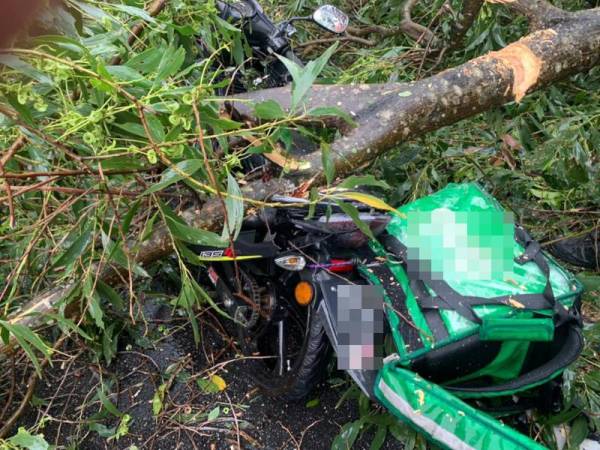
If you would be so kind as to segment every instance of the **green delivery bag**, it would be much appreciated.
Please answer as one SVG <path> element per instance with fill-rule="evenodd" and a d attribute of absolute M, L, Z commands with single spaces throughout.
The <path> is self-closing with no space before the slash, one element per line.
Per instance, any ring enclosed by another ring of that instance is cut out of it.
<path fill-rule="evenodd" d="M 541 450 L 545 448 L 486 414 L 472 407 L 434 383 L 428 382 L 416 374 L 405 369 L 391 361 L 380 370 L 375 386 L 375 393 L 380 402 L 396 416 L 416 429 L 430 440 L 444 448 L 455 450 L 485 449 L 490 450 Z"/>
<path fill-rule="evenodd" d="M 443 190 L 403 206 L 371 247 L 382 264 L 370 264 L 359 268 L 369 282 L 383 287 L 385 311 L 393 342 L 392 359 L 380 372 L 375 387 L 375 396 L 400 418 L 447 448 L 471 449 L 538 448 L 537 444 L 483 413 L 482 409 L 500 416 L 532 408 L 549 409 L 557 405 L 550 400 L 560 397 L 560 375 L 579 355 L 583 346 L 579 308 L 582 287 L 576 279 L 541 249 L 540 245 L 512 220 L 497 201 L 475 184 L 450 184 Z M 464 402 L 476 403 L 477 409 Z"/>

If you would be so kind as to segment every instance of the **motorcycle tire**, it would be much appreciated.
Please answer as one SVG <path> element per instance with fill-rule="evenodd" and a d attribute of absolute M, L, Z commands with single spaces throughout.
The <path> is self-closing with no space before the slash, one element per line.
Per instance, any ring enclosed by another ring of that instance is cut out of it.
<path fill-rule="evenodd" d="M 264 369 L 257 369 L 253 375 L 257 384 L 266 395 L 288 401 L 298 401 L 304 399 L 313 389 L 317 384 L 325 378 L 327 366 L 331 353 L 331 347 L 323 325 L 314 311 L 309 322 L 304 344 L 294 368 L 283 376 L 275 376 Z"/>

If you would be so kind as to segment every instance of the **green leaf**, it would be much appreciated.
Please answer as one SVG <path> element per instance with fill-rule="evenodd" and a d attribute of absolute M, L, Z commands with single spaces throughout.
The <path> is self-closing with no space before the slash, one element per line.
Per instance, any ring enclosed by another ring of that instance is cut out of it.
<path fill-rule="evenodd" d="M 161 122 L 156 115 L 152 114 L 146 114 L 146 118 L 152 139 L 156 142 L 161 143 L 165 141 L 165 133 L 164 128 Z"/>
<path fill-rule="evenodd" d="M 117 311 L 123 311 L 125 308 L 125 304 L 122 299 L 117 292 L 112 287 L 105 283 L 101 280 L 98 280 L 96 287 L 97 292 L 103 297 L 110 302 Z"/>
<path fill-rule="evenodd" d="M 343 425 L 339 434 L 335 438 L 331 446 L 331 450 L 347 450 L 351 448 L 354 444 L 363 425 L 363 421 L 360 419 L 355 421 L 347 423 Z"/>
<path fill-rule="evenodd" d="M 48 84 L 53 84 L 53 80 L 49 77 L 32 66 L 13 55 L 3 54 L 5 55 L 0 55 L 0 63 L 9 67 L 41 83 Z"/>
<path fill-rule="evenodd" d="M 300 65 L 293 61 L 280 55 L 276 55 L 286 67 L 292 76 L 293 80 L 292 87 L 292 96 L 291 109 L 295 110 L 304 99 L 318 76 L 321 72 L 334 52 L 337 48 L 339 43 L 337 42 L 330 47 L 314 61 L 310 61 L 304 68 L 300 67 Z"/>
<path fill-rule="evenodd" d="M 197 172 L 200 168 L 204 166 L 204 161 L 200 159 L 190 159 L 188 160 L 182 161 L 174 165 L 174 167 L 168 169 L 161 175 L 161 181 L 155 184 L 146 190 L 143 194 L 148 194 L 160 191 L 166 187 L 192 175 Z"/>
<path fill-rule="evenodd" d="M 158 48 L 154 47 L 144 51 L 135 56 L 128 60 L 125 65 L 146 74 L 156 71 L 162 59 L 165 49 Z"/>
<path fill-rule="evenodd" d="M 147 88 L 151 88 L 151 85 L 143 75 L 134 69 L 125 65 L 111 66 L 107 66 L 106 69 L 109 74 L 117 80 L 120 81 L 128 82 L 132 84 Z"/>
<path fill-rule="evenodd" d="M 16 96 L 10 93 L 6 92 L 5 91 L 4 95 L 8 101 L 11 106 L 16 110 L 19 115 L 21 119 L 29 125 L 34 126 L 34 120 L 32 115 L 32 111 L 28 105 L 21 105 L 18 100 Z"/>
<path fill-rule="evenodd" d="M 361 231 L 372 240 L 376 240 L 369 226 L 362 221 L 359 216 L 359 211 L 351 204 L 339 201 L 335 201 L 345 214 L 351 217 L 354 222 Z"/>
<path fill-rule="evenodd" d="M 199 388 L 205 393 L 217 393 L 222 391 L 227 387 L 226 383 L 223 378 L 217 375 L 214 375 L 209 378 L 199 378 L 195 380 Z"/>
<path fill-rule="evenodd" d="M 282 118 L 286 116 L 286 114 L 279 104 L 279 103 L 273 100 L 266 100 L 266 101 L 256 104 L 254 108 L 256 117 L 267 120 L 272 120 Z"/>
<path fill-rule="evenodd" d="M 56 258 L 51 267 L 54 268 L 69 266 L 79 258 L 88 246 L 91 240 L 93 224 L 92 223 L 88 223 L 80 234 L 73 242 L 66 251 Z"/>
<path fill-rule="evenodd" d="M 370 450 L 378 450 L 382 447 L 385 442 L 385 441 L 387 434 L 387 426 L 378 426 L 374 437 L 372 441 L 370 446 Z"/>
<path fill-rule="evenodd" d="M 12 335 L 13 335 L 19 345 L 31 360 L 39 376 L 41 376 L 41 366 L 32 346 L 41 352 L 46 357 L 50 357 L 52 353 L 52 349 L 34 332 L 26 326 L 21 324 L 8 322 L 0 320 L 0 328 L 4 328 Z"/>
<path fill-rule="evenodd" d="M 6 440 L 12 444 L 23 448 L 29 450 L 48 450 L 50 447 L 49 443 L 45 440 L 43 434 L 33 435 L 27 430 L 23 427 L 19 427 L 17 434 Z"/>
<path fill-rule="evenodd" d="M 103 319 L 104 316 L 99 296 L 94 292 L 88 297 L 89 311 L 90 315 L 96 324 L 99 328 L 104 329 L 105 327 Z"/>
<path fill-rule="evenodd" d="M 156 20 L 146 11 L 144 9 L 132 6 L 117 4 L 111 4 L 111 8 L 112 7 L 119 10 L 124 12 L 130 15 L 141 19 L 147 22 L 155 24 Z"/>
<path fill-rule="evenodd" d="M 329 185 L 333 182 L 335 175 L 335 166 L 333 162 L 331 154 L 330 147 L 327 143 L 322 143 L 321 147 L 322 153 L 322 163 L 326 178 L 327 184 Z"/>
<path fill-rule="evenodd" d="M 112 261 L 119 265 L 125 269 L 130 270 L 137 275 L 149 278 L 150 276 L 143 268 L 132 259 L 130 261 L 119 243 L 113 242 L 106 233 L 102 230 L 101 237 L 103 246 L 107 254 L 106 261 Z"/>
<path fill-rule="evenodd" d="M 115 431 L 115 427 L 110 427 L 110 428 L 103 424 L 99 423 L 90 423 L 89 425 L 89 429 L 98 433 L 99 436 L 105 438 L 110 438 L 114 435 Z"/>
<path fill-rule="evenodd" d="M 356 123 L 351 116 L 347 113 L 341 109 L 336 107 L 317 107 L 308 111 L 308 116 L 324 117 L 322 116 L 329 117 L 340 117 L 350 125 L 354 125 Z"/>
<path fill-rule="evenodd" d="M 153 397 L 152 402 L 152 408 L 154 416 L 156 416 L 160 413 L 163 408 L 164 397 L 167 386 L 167 384 L 163 382 L 158 388 Z"/>
<path fill-rule="evenodd" d="M 197 228 L 191 227 L 188 225 L 171 210 L 166 204 L 159 200 L 159 207 L 164 217 L 166 225 L 175 238 L 185 242 L 197 245 L 208 246 L 223 248 L 227 247 L 230 244 L 215 233 Z"/>
<path fill-rule="evenodd" d="M 105 409 L 111 414 L 117 417 L 122 417 L 123 413 L 113 404 L 104 392 L 105 386 L 104 384 L 98 388 L 97 393 L 98 398 Z"/>
<path fill-rule="evenodd" d="M 305 406 L 308 408 L 314 408 L 320 405 L 320 400 L 319 398 L 315 398 L 308 401 Z"/>
<path fill-rule="evenodd" d="M 80 9 L 87 15 L 92 18 L 96 20 L 97 22 L 102 23 L 106 20 L 114 23 L 115 19 L 110 15 L 105 12 L 101 9 L 94 6 L 88 4 L 84 2 L 72 0 L 72 3 L 76 5 Z"/>
<path fill-rule="evenodd" d="M 114 123 L 113 125 L 118 128 L 123 130 L 135 136 L 147 139 L 147 135 L 144 128 L 141 124 L 137 123 L 128 122 L 126 123 Z"/>
<path fill-rule="evenodd" d="M 114 437 L 115 440 L 119 440 L 122 437 L 126 436 L 129 432 L 129 426 L 132 420 L 132 417 L 128 414 L 124 414 L 120 421 L 116 431 L 113 437 Z"/>
<path fill-rule="evenodd" d="M 124 233 L 127 234 L 129 230 L 132 221 L 135 215 L 136 215 L 140 205 L 141 205 L 141 199 L 138 199 L 130 206 L 128 211 L 123 218 L 122 227 Z"/>
<path fill-rule="evenodd" d="M 221 407 L 217 406 L 210 411 L 207 418 L 209 421 L 213 421 L 217 419 L 219 417 L 220 413 L 220 408 Z"/>
<path fill-rule="evenodd" d="M 86 333 L 76 324 L 71 320 L 59 314 L 49 313 L 44 313 L 43 316 L 47 318 L 55 320 L 63 332 L 63 333 L 67 334 L 69 331 L 73 331 L 78 334 L 85 339 L 90 340 L 94 340 Z"/>
<path fill-rule="evenodd" d="M 242 193 L 237 182 L 233 176 L 228 173 L 228 183 L 227 196 L 225 200 L 225 204 L 227 212 L 227 220 L 222 233 L 221 239 L 224 240 L 231 239 L 235 240 L 239 234 L 242 225 L 244 214 L 244 207 L 242 199 Z"/>
<path fill-rule="evenodd" d="M 179 47 L 176 51 L 171 47 L 164 51 L 161 61 L 157 70 L 157 75 L 154 82 L 155 87 L 168 77 L 174 75 L 179 70 L 185 59 L 185 48 Z"/>
<path fill-rule="evenodd" d="M 600 276 L 590 272 L 582 272 L 577 275 L 577 279 L 583 284 L 584 288 L 588 291 L 600 291 Z"/>
<path fill-rule="evenodd" d="M 589 432 L 589 428 L 587 419 L 584 415 L 580 415 L 573 423 L 570 429 L 569 433 L 568 444 L 567 448 L 573 450 L 579 449 L 580 445 L 587 437 Z"/>
<path fill-rule="evenodd" d="M 351 176 L 347 178 L 338 185 L 339 188 L 354 189 L 359 186 L 371 186 L 380 187 L 384 189 L 391 189 L 388 183 L 382 180 L 378 180 L 372 175 L 366 175 L 364 176 Z"/>

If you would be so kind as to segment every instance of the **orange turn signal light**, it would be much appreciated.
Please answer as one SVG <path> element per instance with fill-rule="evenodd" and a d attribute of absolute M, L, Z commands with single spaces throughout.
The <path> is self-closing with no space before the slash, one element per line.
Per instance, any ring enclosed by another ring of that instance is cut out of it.
<path fill-rule="evenodd" d="M 296 286 L 294 292 L 295 299 L 297 303 L 303 306 L 307 306 L 312 301 L 314 294 L 314 289 L 311 283 L 304 281 L 300 281 Z"/>

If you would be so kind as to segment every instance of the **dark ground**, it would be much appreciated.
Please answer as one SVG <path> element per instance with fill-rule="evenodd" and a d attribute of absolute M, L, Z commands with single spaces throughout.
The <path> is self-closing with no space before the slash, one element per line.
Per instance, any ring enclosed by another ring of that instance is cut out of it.
<path fill-rule="evenodd" d="M 188 318 L 171 316 L 172 307 L 146 300 L 147 335 L 143 336 L 143 325 L 129 334 L 138 337 L 122 340 L 119 351 L 110 365 L 88 362 L 84 356 L 59 358 L 37 385 L 33 402 L 38 408 L 31 408 L 21 419 L 19 425 L 29 427 L 37 423 L 46 424 L 38 432 L 43 433 L 48 442 L 64 448 L 91 449 L 127 449 L 134 445 L 139 449 L 221 449 L 240 448 L 282 449 L 329 449 L 342 424 L 358 418 L 357 401 L 349 400 L 335 406 L 351 385 L 343 375 L 334 372 L 305 402 L 287 404 L 264 396 L 253 386 L 244 361 L 237 360 L 218 330 L 219 322 L 205 315 L 199 319 L 203 339 L 199 348 L 195 346 Z M 120 439 L 101 437 L 113 435 L 121 419 L 107 411 L 111 406 L 97 394 L 103 382 L 106 397 L 121 413 L 130 415 L 128 430 Z M 196 379 L 219 375 L 228 385 L 222 392 L 206 393 L 197 384 Z M 154 416 L 152 401 L 159 386 L 166 381 L 167 387 L 161 413 Z M 360 449 L 369 447 L 373 434 L 365 433 L 353 448 Z M 207 414 L 218 405 L 220 410 L 218 418 L 209 421 Z M 384 448 L 399 448 L 400 444 L 389 436 Z M 70 355 L 77 354 L 77 349 L 65 349 Z"/>

